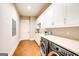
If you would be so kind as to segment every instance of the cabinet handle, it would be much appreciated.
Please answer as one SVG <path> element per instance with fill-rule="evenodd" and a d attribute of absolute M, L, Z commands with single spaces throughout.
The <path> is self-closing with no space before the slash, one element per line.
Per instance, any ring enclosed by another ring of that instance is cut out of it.
<path fill-rule="evenodd" d="M 52 25 L 54 25 L 54 22 L 52 22 Z"/>
<path fill-rule="evenodd" d="M 64 24 L 66 24 L 66 18 L 64 18 Z"/>

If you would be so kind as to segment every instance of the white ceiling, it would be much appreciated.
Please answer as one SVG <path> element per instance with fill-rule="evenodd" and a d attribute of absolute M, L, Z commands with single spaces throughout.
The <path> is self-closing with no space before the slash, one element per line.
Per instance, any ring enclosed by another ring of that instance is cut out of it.
<path fill-rule="evenodd" d="M 14 5 L 16 6 L 16 8 L 21 16 L 38 16 L 43 12 L 47 9 L 46 8 L 52 3 L 18 3 Z M 28 7 L 26 6 L 31 6 L 31 9 L 30 7 L 26 8 Z M 29 8 L 29 9 L 28 10 L 28 8 Z"/>

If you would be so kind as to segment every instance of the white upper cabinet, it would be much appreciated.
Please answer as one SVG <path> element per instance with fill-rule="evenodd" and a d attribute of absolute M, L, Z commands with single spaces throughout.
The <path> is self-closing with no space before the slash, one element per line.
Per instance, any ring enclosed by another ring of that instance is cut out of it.
<path fill-rule="evenodd" d="M 69 3 L 67 4 L 66 5 L 66 14 L 67 12 L 66 17 L 66 21 L 65 19 L 67 26 L 71 27 L 69 26 L 79 26 L 79 3 Z"/>
<path fill-rule="evenodd" d="M 52 19 L 54 19 L 54 27 L 60 27 L 64 24 L 65 12 L 65 7 L 64 3 L 56 3 L 58 4 L 54 4 L 53 8 L 53 12 Z"/>
<path fill-rule="evenodd" d="M 58 3 L 53 7 L 55 7 L 54 10 L 55 8 L 54 14 L 56 15 L 52 16 L 55 18 L 55 27 L 68 27 L 79 26 L 79 4 L 77 3 Z"/>
<path fill-rule="evenodd" d="M 53 10 L 53 4 L 51 5 L 39 16 L 37 20 L 37 23 L 41 23 L 41 28 L 48 28 L 52 27 L 53 19 L 52 20 Z"/>
<path fill-rule="evenodd" d="M 55 28 L 62 27 L 66 27 L 79 26 L 79 4 L 77 3 L 55 3 L 51 5 L 39 16 L 39 18 L 37 20 L 38 23 L 41 23 L 41 28 Z"/>
<path fill-rule="evenodd" d="M 52 18 L 53 14 L 53 3 L 45 12 L 45 14 L 44 21 L 45 19 L 44 24 L 44 28 L 52 28 L 54 24 L 54 19 Z"/>

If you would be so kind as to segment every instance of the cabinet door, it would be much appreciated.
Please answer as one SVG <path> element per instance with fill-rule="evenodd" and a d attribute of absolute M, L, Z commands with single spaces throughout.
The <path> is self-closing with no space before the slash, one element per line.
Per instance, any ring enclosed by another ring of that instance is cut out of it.
<path fill-rule="evenodd" d="M 53 17 L 52 19 L 53 11 L 53 5 L 51 5 L 47 10 L 45 18 L 45 28 L 52 28 L 53 26 Z"/>
<path fill-rule="evenodd" d="M 67 4 L 66 8 L 67 6 L 67 13 L 66 22 L 68 26 L 79 26 L 79 4 L 77 3 L 71 3 Z"/>
<path fill-rule="evenodd" d="M 53 15 L 54 23 L 55 27 L 61 27 L 64 23 L 65 11 L 65 4 L 63 3 L 58 3 L 54 5 L 53 11 Z"/>
<path fill-rule="evenodd" d="M 56 4 L 52 4 L 45 12 L 44 15 L 44 19 L 42 23 L 43 23 L 43 27 L 46 28 L 51 28 L 58 27 L 62 27 L 63 26 L 65 22 L 64 23 L 65 18 L 66 14 L 65 16 L 66 12 L 66 8 L 64 3 L 54 3 Z"/>
<path fill-rule="evenodd" d="M 52 27 L 52 21 L 53 9 L 52 10 L 53 6 L 54 5 L 50 5 L 42 14 L 39 18 L 41 21 L 41 27 L 44 28 L 48 28 Z"/>

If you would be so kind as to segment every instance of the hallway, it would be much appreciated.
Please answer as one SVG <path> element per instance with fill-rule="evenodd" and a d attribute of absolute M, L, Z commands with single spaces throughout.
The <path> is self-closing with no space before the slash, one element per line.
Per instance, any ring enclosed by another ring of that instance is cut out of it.
<path fill-rule="evenodd" d="M 0 31 L 0 51 L 1 55 L 5 56 L 3 55 L 7 54 L 8 56 L 12 56 L 14 52 L 15 57 L 16 56 L 40 56 L 41 54 L 40 55 L 40 50 L 38 46 L 39 45 L 38 43 L 36 44 L 37 41 L 41 42 L 39 40 L 38 34 L 37 36 L 38 30 L 37 32 L 38 27 L 37 23 L 38 24 L 37 18 L 52 4 L 50 3 L 0 3 L 0 20 L 1 18 L 0 23 L 0 28 L 1 26 Z M 36 41 L 31 41 L 27 39 L 31 39 L 30 38 L 35 40 Z M 17 43 L 19 42 L 20 41 L 19 47 L 18 44 Z M 16 47 L 18 46 L 18 48 Z M 16 52 L 15 50 L 16 48 Z"/>
<path fill-rule="evenodd" d="M 40 49 L 36 42 L 33 40 L 24 40 L 20 41 L 20 42 L 13 55 L 14 56 L 41 56 L 40 51 Z"/>

